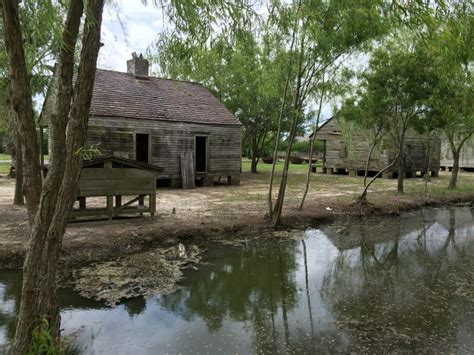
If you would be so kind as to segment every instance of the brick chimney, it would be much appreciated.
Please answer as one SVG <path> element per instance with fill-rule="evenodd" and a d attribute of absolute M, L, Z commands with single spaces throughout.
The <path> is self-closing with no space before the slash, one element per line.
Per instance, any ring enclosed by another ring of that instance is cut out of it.
<path fill-rule="evenodd" d="M 127 73 L 133 75 L 137 78 L 141 79 L 145 79 L 149 77 L 149 65 L 148 60 L 144 59 L 142 53 L 138 56 L 135 51 L 132 54 L 132 59 L 128 60 L 127 63 Z"/>

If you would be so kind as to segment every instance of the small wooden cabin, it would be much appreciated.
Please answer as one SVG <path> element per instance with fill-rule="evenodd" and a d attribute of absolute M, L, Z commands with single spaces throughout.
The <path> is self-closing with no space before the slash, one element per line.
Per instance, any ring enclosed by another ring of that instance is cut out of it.
<path fill-rule="evenodd" d="M 127 63 L 127 73 L 107 70 L 97 70 L 91 103 L 87 145 L 97 145 L 103 154 L 116 156 L 162 167 L 162 171 L 156 175 L 158 185 L 182 186 L 183 174 L 191 174 L 192 184 L 211 185 L 215 179 L 227 179 L 229 184 L 238 184 L 241 170 L 241 123 L 211 92 L 202 85 L 197 83 L 153 77 L 149 76 L 149 65 L 147 60 L 135 54 Z M 55 105 L 55 92 L 53 84 L 46 97 L 42 124 L 46 127 Z M 183 156 L 193 156 L 183 162 Z M 184 166 L 186 173 L 182 168 L 187 161 L 189 166 Z"/>
<path fill-rule="evenodd" d="M 474 171 L 474 137 L 466 142 L 460 152 L 459 167 L 466 171 Z M 440 165 L 442 170 L 447 170 L 451 171 L 453 167 L 454 163 L 452 152 L 449 145 L 448 141 L 443 141 L 441 148 L 441 161 Z"/>
<path fill-rule="evenodd" d="M 372 143 L 369 131 L 357 128 L 349 123 L 341 121 L 334 117 L 324 123 L 316 132 L 316 140 L 323 141 L 323 151 L 320 157 L 323 163 L 323 172 L 330 174 L 346 174 L 353 175 L 362 174 L 365 170 L 366 161 Z M 426 169 L 427 163 L 430 159 L 429 170 L 432 176 L 437 176 L 440 168 L 440 141 L 437 137 L 421 135 L 410 131 L 405 140 L 406 150 L 405 169 L 406 177 L 414 177 L 418 172 L 422 174 Z M 370 163 L 369 170 L 372 175 L 386 167 L 393 161 L 397 154 L 391 147 L 375 147 Z M 396 176 L 398 167 L 396 166 L 384 174 L 384 177 L 391 178 Z"/>

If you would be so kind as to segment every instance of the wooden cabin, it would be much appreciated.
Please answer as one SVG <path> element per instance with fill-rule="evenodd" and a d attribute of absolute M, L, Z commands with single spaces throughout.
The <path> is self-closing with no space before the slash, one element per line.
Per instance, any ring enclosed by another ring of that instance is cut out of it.
<path fill-rule="evenodd" d="M 183 81 L 165 79 L 149 76 L 149 62 L 141 56 L 133 54 L 133 58 L 127 61 L 127 73 L 97 69 L 90 111 L 87 146 L 97 145 L 102 154 L 120 157 L 162 167 L 162 171 L 156 174 L 157 185 L 178 187 L 182 186 L 183 176 L 187 180 L 185 187 L 194 187 L 194 183 L 202 185 L 212 185 L 214 180 L 227 180 L 229 184 L 239 184 L 241 167 L 241 123 L 212 93 L 201 84 Z M 55 105 L 55 92 L 53 84 L 46 97 L 42 123 L 46 127 Z"/>
<path fill-rule="evenodd" d="M 350 122 L 339 121 L 335 116 L 324 123 L 316 132 L 316 140 L 323 141 L 323 152 L 320 156 L 323 164 L 323 173 L 334 174 L 347 174 L 355 176 L 364 172 L 367 158 L 372 142 L 370 131 L 354 127 Z M 415 132 L 409 132 L 405 140 L 406 150 L 405 169 L 406 177 L 415 177 L 418 173 L 423 174 L 430 159 L 429 170 L 432 176 L 437 176 L 440 168 L 440 141 L 438 137 L 422 135 Z M 372 175 L 386 167 L 393 161 L 397 154 L 393 148 L 381 145 L 375 148 L 369 166 L 369 170 Z M 396 176 L 399 167 L 395 166 L 382 175 L 387 178 L 392 178 Z"/>
<path fill-rule="evenodd" d="M 462 169 L 466 171 L 474 171 L 474 137 L 473 137 L 465 143 L 462 148 L 460 153 L 459 166 Z M 442 170 L 447 170 L 451 171 L 453 167 L 454 163 L 452 152 L 448 142 L 444 140 L 441 146 L 441 160 L 440 164 Z"/>

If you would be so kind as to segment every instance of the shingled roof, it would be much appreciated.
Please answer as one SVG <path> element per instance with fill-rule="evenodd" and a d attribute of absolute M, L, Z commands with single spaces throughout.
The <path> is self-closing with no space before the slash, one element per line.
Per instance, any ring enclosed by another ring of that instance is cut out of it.
<path fill-rule="evenodd" d="M 94 116 L 123 117 L 137 119 L 176 121 L 209 124 L 241 125 L 239 121 L 210 91 L 200 84 L 189 82 L 152 77 L 138 78 L 127 73 L 97 69 L 90 112 Z"/>

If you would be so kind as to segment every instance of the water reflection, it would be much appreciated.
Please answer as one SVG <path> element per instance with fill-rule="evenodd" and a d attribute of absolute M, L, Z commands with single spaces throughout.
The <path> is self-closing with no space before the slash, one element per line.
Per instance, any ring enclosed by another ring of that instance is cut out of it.
<path fill-rule="evenodd" d="M 6 271 L 0 273 L 0 354 L 2 349 L 3 344 L 7 343 L 8 339 L 12 339 L 15 330 L 14 323 L 17 308 L 16 301 L 20 299 L 21 291 L 21 285 L 22 279 L 18 272 Z"/>
<path fill-rule="evenodd" d="M 206 257 L 209 264 L 196 271 L 188 272 L 180 290 L 170 295 L 159 295 L 149 299 L 137 298 L 112 309 L 84 299 L 69 290 L 61 290 L 59 297 L 62 303 L 62 326 L 66 335 L 74 334 L 81 349 L 86 353 L 216 353 L 299 353 L 365 351 L 375 352 L 432 350 L 439 352 L 471 352 L 474 348 L 474 287 L 472 283 L 474 272 L 474 211 L 469 208 L 431 209 L 396 217 L 327 226 L 321 230 L 307 230 L 305 240 L 256 245 L 244 248 L 217 248 L 208 252 Z M 13 336 L 13 322 L 20 288 L 19 273 L 0 272 L 0 345 Z"/>
<path fill-rule="evenodd" d="M 401 349 L 420 351 L 430 349 L 441 351 L 472 351 L 474 347 L 472 335 L 473 325 L 471 318 L 473 314 L 473 287 L 471 283 L 474 267 L 472 257 L 474 250 L 472 211 L 465 209 L 437 211 L 435 220 L 425 215 L 418 219 L 407 216 L 400 221 L 390 221 L 382 227 L 372 228 L 369 232 L 365 225 L 358 226 L 358 246 L 352 245 L 349 249 L 342 246 L 330 269 L 326 274 L 322 292 L 333 314 L 354 339 L 350 346 L 359 350 L 391 351 Z M 394 233 L 390 241 L 378 242 L 371 232 L 380 228 L 388 230 Z M 340 236 L 328 234 L 329 238 L 337 243 Z"/>

